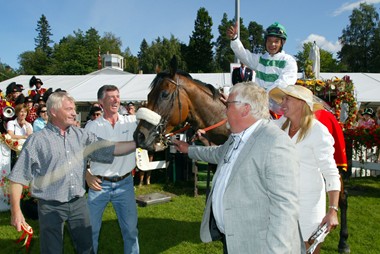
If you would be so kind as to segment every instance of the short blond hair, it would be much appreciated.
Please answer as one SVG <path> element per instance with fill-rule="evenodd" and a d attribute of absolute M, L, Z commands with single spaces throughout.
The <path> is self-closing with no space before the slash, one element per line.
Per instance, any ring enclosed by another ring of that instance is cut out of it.
<path fill-rule="evenodd" d="M 258 120 L 261 119 L 270 119 L 269 106 L 269 100 L 267 92 L 256 83 L 250 81 L 248 82 L 244 82 L 235 84 L 231 89 L 230 92 L 235 94 L 235 99 L 238 101 L 249 104 L 251 108 L 251 113 L 254 118 Z"/>

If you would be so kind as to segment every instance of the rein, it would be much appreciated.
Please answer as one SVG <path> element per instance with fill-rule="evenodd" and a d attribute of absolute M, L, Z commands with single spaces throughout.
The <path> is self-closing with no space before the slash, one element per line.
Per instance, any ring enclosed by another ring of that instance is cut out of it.
<path fill-rule="evenodd" d="M 181 124 L 182 120 L 182 102 L 181 104 L 179 89 L 180 85 L 179 81 L 179 77 L 177 75 L 177 81 L 167 77 L 164 79 L 166 79 L 170 82 L 176 86 L 175 94 L 178 99 L 179 117 L 179 121 Z M 183 127 L 173 132 L 167 134 L 163 137 L 164 136 L 161 136 L 160 141 L 160 143 L 167 147 L 168 138 L 169 138 L 179 133 L 185 132 L 187 130 L 192 126 L 186 122 L 186 125 Z M 227 119 L 223 119 L 223 120 L 215 124 L 208 127 L 204 128 L 205 132 L 209 131 L 218 127 L 221 126 L 227 122 Z M 160 132 L 160 128 L 163 128 L 165 124 L 163 123 L 167 122 L 167 119 L 161 119 L 163 120 L 160 124 L 156 126 L 156 130 L 158 134 Z M 191 139 L 192 141 L 195 137 L 195 134 Z"/>

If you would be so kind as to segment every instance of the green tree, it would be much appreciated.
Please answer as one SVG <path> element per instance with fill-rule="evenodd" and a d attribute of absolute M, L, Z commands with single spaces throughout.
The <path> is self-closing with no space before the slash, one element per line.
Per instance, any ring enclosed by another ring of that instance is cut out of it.
<path fill-rule="evenodd" d="M 106 32 L 100 40 L 99 44 L 101 45 L 101 52 L 104 54 L 108 52 L 113 54 L 117 54 L 121 55 L 122 53 L 121 51 L 122 43 L 121 39 L 112 33 L 108 32 Z"/>
<path fill-rule="evenodd" d="M 36 75 L 43 74 L 48 74 L 48 70 L 51 63 L 52 49 L 49 45 L 54 42 L 50 38 L 52 35 L 50 26 L 45 15 L 42 15 L 37 24 L 37 28 L 35 29 L 38 33 L 35 39 L 35 51 L 27 51 L 20 54 L 18 58 L 18 61 L 20 65 L 20 74 Z"/>
<path fill-rule="evenodd" d="M 215 53 L 216 71 L 221 72 L 230 72 L 230 63 L 234 63 L 234 54 L 230 47 L 230 40 L 226 34 L 227 28 L 234 24 L 232 20 L 228 20 L 228 17 L 226 13 L 224 13 L 222 18 L 221 23 L 218 27 L 219 35 L 216 41 L 215 46 Z"/>
<path fill-rule="evenodd" d="M 348 67 L 347 71 L 354 72 L 368 72 L 370 69 L 370 65 L 372 54 L 372 46 L 374 45 L 375 35 L 379 19 L 379 15 L 374 6 L 365 3 L 361 3 L 359 8 L 355 8 L 350 16 L 350 23 L 342 32 L 342 36 L 339 38 L 342 45 L 342 49 L 338 54 L 341 61 L 344 64 Z"/>
<path fill-rule="evenodd" d="M 82 30 L 74 31 L 74 35 L 70 35 L 60 40 L 59 44 L 54 45 L 53 63 L 49 69 L 49 73 L 57 75 L 82 75 L 90 73 L 98 69 L 98 61 L 99 45 L 102 53 L 108 52 L 119 54 L 121 53 L 120 47 L 121 45 L 121 40 L 111 33 L 105 33 L 104 37 L 100 37 L 97 30 L 95 28 L 91 28 L 84 33 Z"/>
<path fill-rule="evenodd" d="M 35 75 L 48 74 L 48 71 L 49 65 L 46 64 L 51 62 L 51 60 L 41 49 L 37 49 L 34 51 L 26 51 L 19 55 L 18 61 L 20 65 L 20 69 L 19 70 L 20 74 L 31 75 Z"/>
<path fill-rule="evenodd" d="M 139 71 L 142 71 L 144 73 L 148 73 L 148 69 L 147 65 L 149 64 L 145 64 L 145 56 L 147 55 L 147 51 L 149 47 L 148 43 L 147 42 L 144 37 L 140 45 L 140 51 L 139 51 L 137 56 L 139 63 Z"/>
<path fill-rule="evenodd" d="M 332 53 L 327 51 L 323 49 L 320 49 L 320 72 L 338 72 L 340 68 L 338 61 L 334 58 Z M 298 52 L 295 56 L 296 60 L 297 60 L 298 70 L 300 72 L 304 72 L 306 67 L 306 63 L 309 58 L 309 54 L 311 47 L 312 49 L 313 44 L 312 42 L 308 42 L 303 44 L 303 50 Z"/>
<path fill-rule="evenodd" d="M 98 47 L 96 49 L 96 60 L 91 68 L 84 64 L 88 62 L 86 58 L 88 54 L 86 51 L 88 50 L 85 45 L 85 36 L 82 30 L 77 30 L 79 31 L 74 31 L 74 35 L 69 35 L 61 39 L 59 43 L 55 45 L 54 49 L 53 62 L 50 69 L 50 73 L 56 75 L 82 75 L 87 74 L 94 71 L 98 69 L 93 66 L 97 65 Z"/>
<path fill-rule="evenodd" d="M 136 74 L 139 72 L 139 65 L 138 58 L 135 56 L 133 56 L 129 48 L 127 48 L 122 55 L 125 59 L 125 71 Z"/>
<path fill-rule="evenodd" d="M 5 80 L 9 79 L 18 75 L 18 72 L 14 70 L 8 65 L 0 62 L 0 82 Z"/>
<path fill-rule="evenodd" d="M 260 53 L 265 53 L 265 49 L 264 32 L 263 26 L 253 21 L 251 21 L 248 26 L 249 37 L 250 45 L 250 50 L 252 50 L 252 52 L 257 54 Z"/>
<path fill-rule="evenodd" d="M 194 30 L 190 39 L 186 56 L 186 62 L 188 66 L 188 71 L 196 73 L 202 72 L 207 73 L 214 71 L 213 56 L 213 45 L 212 38 L 213 40 L 212 29 L 213 22 L 206 9 L 202 7 L 197 11 L 197 17 L 195 21 Z"/>
<path fill-rule="evenodd" d="M 240 40 L 245 48 L 251 51 L 252 51 L 252 49 L 250 41 L 250 34 L 248 28 L 245 26 L 242 18 L 240 18 Z"/>
<path fill-rule="evenodd" d="M 176 55 L 178 63 L 178 67 L 185 70 L 186 66 L 182 56 L 181 49 L 181 43 L 172 34 L 170 39 L 158 37 L 151 45 L 148 45 L 144 39 L 141 45 L 139 55 L 139 60 L 140 66 L 144 73 L 150 73 L 150 74 L 158 72 L 168 68 L 169 67 L 169 63 L 174 54 Z"/>
<path fill-rule="evenodd" d="M 50 39 L 53 34 L 51 33 L 51 29 L 47 19 L 45 15 L 42 14 L 41 19 L 37 22 L 37 26 L 36 30 L 38 33 L 37 38 L 35 38 L 35 50 L 39 49 L 43 52 L 48 56 L 50 56 L 52 48 L 49 45 L 54 42 Z"/>
<path fill-rule="evenodd" d="M 375 30 L 374 38 L 372 42 L 370 47 L 371 49 L 371 55 L 369 63 L 369 71 L 372 72 L 379 73 L 380 71 L 380 21 L 377 25 L 377 27 Z"/>

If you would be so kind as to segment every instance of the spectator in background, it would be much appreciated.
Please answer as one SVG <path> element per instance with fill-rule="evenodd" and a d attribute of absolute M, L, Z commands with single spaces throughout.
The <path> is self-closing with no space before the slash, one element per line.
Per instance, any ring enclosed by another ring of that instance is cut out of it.
<path fill-rule="evenodd" d="M 33 129 L 32 125 L 28 122 L 26 121 L 26 117 L 28 113 L 28 107 L 24 104 L 19 104 L 15 107 L 15 111 L 16 119 L 7 122 L 7 132 L 11 137 L 13 139 L 25 139 L 30 135 L 33 133 Z"/>
<path fill-rule="evenodd" d="M 232 84 L 234 85 L 237 83 L 252 81 L 253 73 L 253 71 L 247 67 L 242 63 L 240 64 L 242 65 L 238 68 L 234 68 L 232 72 Z"/>
<path fill-rule="evenodd" d="M 380 125 L 380 105 L 378 108 L 377 106 L 376 115 L 376 125 Z"/>
<path fill-rule="evenodd" d="M 98 106 L 92 106 L 92 107 L 89 112 L 88 118 L 89 118 L 87 122 L 86 121 L 86 125 L 90 122 L 95 120 L 101 116 L 102 116 L 102 108 Z"/>
<path fill-rule="evenodd" d="M 33 124 L 34 121 L 38 118 L 37 109 L 34 105 L 34 102 L 32 97 L 27 96 L 26 98 L 25 96 L 25 104 L 28 108 L 28 114 L 26 118 L 26 119 L 29 123 Z"/>
<path fill-rule="evenodd" d="M 133 102 L 129 102 L 127 105 L 127 109 L 128 115 L 135 115 L 135 109 L 136 111 L 135 107 L 135 104 Z"/>
<path fill-rule="evenodd" d="M 33 90 L 29 90 L 28 92 L 28 96 L 32 98 L 33 98 L 37 95 L 44 95 L 44 94 L 47 90 L 47 89 L 42 87 L 43 83 L 41 79 L 34 76 L 33 75 L 29 82 L 30 89 L 31 88 L 35 87 L 35 89 Z"/>
<path fill-rule="evenodd" d="M 376 123 L 374 119 L 372 118 L 374 114 L 374 112 L 372 108 L 365 108 L 364 112 L 362 114 L 363 117 L 358 121 L 358 127 L 371 128 L 376 125 Z"/>
<path fill-rule="evenodd" d="M 19 104 L 24 103 L 25 97 L 22 93 L 22 89 L 21 85 L 17 84 L 14 82 L 13 82 L 7 86 L 6 91 L 6 98 L 8 103 L 9 101 L 10 105 L 10 106 L 14 107 Z"/>
<path fill-rule="evenodd" d="M 41 130 L 47 125 L 48 119 L 47 109 L 46 105 L 40 105 L 37 110 L 37 112 L 38 118 L 34 121 L 33 126 L 33 131 L 36 132 L 40 131 Z"/>

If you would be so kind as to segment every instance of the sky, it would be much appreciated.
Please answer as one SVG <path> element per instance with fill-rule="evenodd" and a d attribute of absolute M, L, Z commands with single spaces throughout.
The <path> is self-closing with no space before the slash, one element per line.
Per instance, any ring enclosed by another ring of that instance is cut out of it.
<path fill-rule="evenodd" d="M 62 1 L 48 0 L 0 0 L 1 11 L 0 20 L 0 62 L 8 65 L 15 69 L 19 68 L 18 56 L 25 51 L 34 51 L 37 23 L 43 13 L 46 17 L 50 26 L 52 35 L 51 39 L 56 43 L 65 36 L 72 35 L 74 31 L 82 30 L 84 32 L 91 28 L 95 28 L 102 37 L 107 32 L 111 32 L 122 40 L 122 52 L 128 47 L 133 55 L 137 55 L 141 43 L 144 38 L 149 43 L 160 37 L 168 38 L 172 35 L 187 45 L 194 29 L 194 23 L 199 9 L 203 7 L 207 10 L 213 22 L 214 41 L 219 36 L 218 27 L 225 12 L 229 20 L 235 18 L 235 0 L 66 0 Z M 243 24 L 247 27 L 250 21 L 254 21 L 266 28 L 272 23 L 277 21 L 286 27 L 288 39 L 283 49 L 289 54 L 295 55 L 302 50 L 303 43 L 313 41 L 321 48 L 335 54 L 341 47 L 338 40 L 344 30 L 349 24 L 349 18 L 354 8 L 358 8 L 361 1 L 374 5 L 378 13 L 380 13 L 380 0 L 353 1 L 343 0 L 292 0 L 288 1 L 276 0 L 257 1 L 253 0 L 240 0 L 240 16 L 243 20 Z"/>

